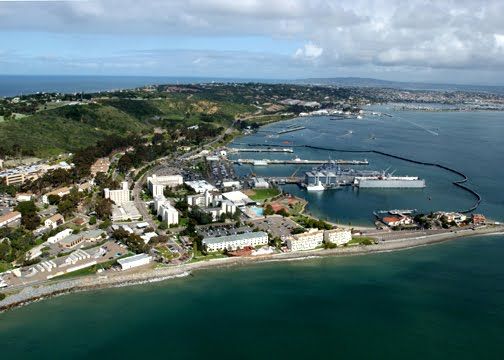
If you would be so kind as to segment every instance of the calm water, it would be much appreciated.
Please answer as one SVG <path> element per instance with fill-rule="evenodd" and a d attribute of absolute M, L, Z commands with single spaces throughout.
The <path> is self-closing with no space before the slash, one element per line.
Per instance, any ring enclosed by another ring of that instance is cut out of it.
<path fill-rule="evenodd" d="M 69 295 L 38 303 L 0 315 L 0 342 L 2 359 L 119 358 L 205 358 L 246 359 L 265 358 L 300 359 L 311 358 L 392 359 L 501 359 L 504 346 L 502 335 L 504 320 L 504 237 L 480 237 L 394 253 L 367 256 L 257 265 L 246 267 L 198 272 L 192 277 L 155 284 Z"/>
<path fill-rule="evenodd" d="M 365 117 L 361 120 L 330 121 L 328 117 L 301 118 L 282 123 L 276 123 L 266 127 L 256 134 L 236 140 L 236 145 L 253 144 L 280 144 L 288 146 L 287 142 L 297 145 L 307 144 L 340 149 L 353 149 L 358 150 L 375 149 L 423 161 L 440 163 L 461 171 L 470 178 L 468 184 L 484 198 L 478 211 L 498 220 L 504 220 L 504 194 L 502 187 L 504 174 L 504 112 L 441 112 L 437 113 L 415 112 L 394 112 L 390 109 L 383 109 L 395 117 Z M 428 212 L 432 210 L 460 210 L 470 208 L 475 201 L 472 195 L 452 185 L 452 181 L 459 180 L 458 176 L 438 168 L 418 165 L 374 154 L 355 154 L 299 148 L 294 148 L 295 153 L 278 155 L 242 153 L 236 156 L 242 158 L 280 158 L 291 159 L 295 156 L 305 159 L 368 159 L 371 164 L 365 168 L 376 170 L 388 170 L 396 175 L 414 175 L 426 179 L 427 187 L 423 189 L 354 189 L 350 187 L 319 193 L 309 193 L 295 186 L 288 186 L 284 189 L 309 200 L 309 210 L 316 215 L 330 220 L 356 224 L 371 224 L 373 211 L 382 209 L 405 208 Z M 302 177 L 312 166 L 286 166 L 279 165 L 262 167 L 236 166 L 238 173 L 243 175 L 251 172 L 266 176 L 286 176 L 295 173 Z M 277 138 L 267 137 L 291 124 L 307 126 L 305 130 L 281 135 Z"/>
<path fill-rule="evenodd" d="M 308 358 L 391 359 L 501 359 L 504 348 L 504 236 L 492 236 L 463 239 L 433 246 L 386 254 L 258 265 L 198 272 L 192 277 L 147 285 L 69 295 L 41 302 L 0 315 L 0 353 L 2 359 L 95 358 L 226 358 L 241 359 L 274 358 L 304 359 Z M 504 155 L 503 146 L 504 124 L 501 113 L 419 113 L 407 112 L 390 119 L 330 122 L 323 118 L 292 120 L 306 125 L 310 129 L 267 140 L 264 133 L 237 142 L 259 141 L 307 143 L 346 148 L 376 148 L 429 161 L 438 161 L 464 171 L 471 179 L 471 184 L 484 198 L 480 211 L 498 219 L 504 219 L 504 194 L 502 190 Z M 426 177 L 428 188 L 417 191 L 358 191 L 346 190 L 309 195 L 293 187 L 292 191 L 309 198 L 311 211 L 332 219 L 367 223 L 371 212 L 378 208 L 404 207 L 457 209 L 470 206 L 474 199 L 449 184 L 455 177 L 440 170 L 422 167 L 366 154 L 372 167 L 397 169 L 396 173 Z M 351 158 L 346 154 L 303 150 L 296 155 L 314 158 Z M 253 170 L 263 174 L 291 174 L 296 168 L 276 167 Z M 273 124 L 270 129 L 282 129 L 285 124 Z M 422 128 L 440 133 L 438 137 Z M 246 167 L 240 167 L 243 173 L 251 170 Z"/>

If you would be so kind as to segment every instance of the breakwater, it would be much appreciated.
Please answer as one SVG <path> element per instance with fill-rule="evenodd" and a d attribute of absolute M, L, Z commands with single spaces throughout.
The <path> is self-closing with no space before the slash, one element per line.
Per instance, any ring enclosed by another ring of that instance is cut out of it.
<path fill-rule="evenodd" d="M 480 194 L 465 184 L 469 179 L 465 174 L 460 171 L 439 163 L 421 161 L 393 154 L 378 150 L 370 149 L 353 150 L 351 149 L 339 149 L 335 148 L 311 145 L 298 145 L 290 144 L 289 147 L 306 148 L 317 150 L 332 151 L 346 153 L 364 153 L 375 154 L 408 162 L 420 165 L 435 167 L 442 169 L 463 178 L 452 182 L 453 185 L 458 187 L 471 194 L 476 200 L 470 208 L 457 210 L 460 213 L 469 213 L 475 211 L 481 203 L 482 198 Z M 274 147 L 286 146 L 279 144 L 242 144 L 249 146 L 264 146 Z"/>

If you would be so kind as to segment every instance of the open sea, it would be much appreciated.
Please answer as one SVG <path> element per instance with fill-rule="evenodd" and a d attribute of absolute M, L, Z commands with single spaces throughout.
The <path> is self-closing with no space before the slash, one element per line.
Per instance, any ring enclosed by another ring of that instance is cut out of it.
<path fill-rule="evenodd" d="M 152 284 L 74 294 L 43 301 L 0 315 L 0 354 L 2 359 L 87 359 L 91 358 L 270 359 L 342 358 L 355 359 L 501 359 L 504 352 L 504 236 L 486 236 L 469 238 L 403 251 L 362 256 L 260 264 L 195 272 L 194 276 Z M 348 149 L 377 149 L 420 160 L 442 163 L 463 172 L 470 178 L 468 185 L 480 193 L 483 199 L 478 211 L 496 220 L 504 220 L 504 193 L 502 189 L 504 174 L 504 112 L 453 113 L 397 112 L 386 109 L 393 117 L 365 117 L 361 120 L 330 121 L 327 117 L 302 118 L 266 126 L 259 133 L 235 140 L 236 147 L 251 143 L 305 144 Z M 419 190 L 353 190 L 349 188 L 311 195 L 293 185 L 288 190 L 310 200 L 309 211 L 324 218 L 356 224 L 371 224 L 373 210 L 403 208 L 456 210 L 471 207 L 474 197 L 450 184 L 458 177 L 441 169 L 417 165 L 369 154 L 350 154 L 300 148 L 295 153 L 275 157 L 328 158 L 367 158 L 372 169 L 388 169 L 398 175 L 416 175 L 427 179 L 427 188 Z M 302 173 L 308 169 L 284 166 L 254 168 L 243 166 L 236 168 L 242 175 L 251 171 L 263 176 Z M 303 124 L 307 129 L 275 137 L 271 135 L 293 123 Z M 243 158 L 253 155 L 239 154 Z"/>

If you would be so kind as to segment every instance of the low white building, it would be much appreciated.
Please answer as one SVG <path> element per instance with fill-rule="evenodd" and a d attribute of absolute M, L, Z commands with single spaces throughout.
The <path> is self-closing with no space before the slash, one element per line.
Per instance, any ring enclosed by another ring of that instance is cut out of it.
<path fill-rule="evenodd" d="M 66 229 L 60 232 L 59 232 L 53 236 L 49 237 L 47 240 L 48 243 L 54 244 L 59 242 L 69 236 L 73 233 L 73 230 L 71 229 Z"/>
<path fill-rule="evenodd" d="M 52 216 L 44 221 L 44 226 L 48 227 L 49 228 L 54 229 L 63 224 L 64 224 L 64 217 L 60 214 L 59 213 Z"/>
<path fill-rule="evenodd" d="M 292 251 L 296 251 L 309 250 L 314 249 L 323 244 L 324 236 L 324 231 L 320 230 L 313 230 L 308 232 L 300 234 L 294 235 L 287 239 L 287 244 L 288 248 Z"/>
<path fill-rule="evenodd" d="M 33 198 L 33 194 L 25 193 L 17 193 L 16 198 L 17 201 L 20 202 L 31 201 Z"/>
<path fill-rule="evenodd" d="M 183 177 L 180 175 L 175 175 L 157 176 L 155 174 L 147 178 L 147 185 L 149 190 L 153 197 L 161 195 L 164 195 L 164 189 L 167 187 L 175 187 L 179 185 L 183 184 Z"/>
<path fill-rule="evenodd" d="M 133 256 L 117 260 L 122 269 L 122 270 L 126 270 L 137 267 L 149 264 L 152 258 L 148 255 L 144 253 L 142 253 Z"/>
<path fill-rule="evenodd" d="M 120 205 L 112 205 L 112 211 L 111 220 L 115 222 L 116 221 L 136 221 L 141 219 L 142 217 L 133 200 L 128 202 L 124 202 Z"/>
<path fill-rule="evenodd" d="M 256 204 L 256 202 L 240 191 L 230 191 L 232 192 L 227 192 L 222 194 L 222 197 L 227 200 L 231 201 L 236 207 L 243 207 L 247 205 L 252 205 Z"/>
<path fill-rule="evenodd" d="M 351 241 L 352 237 L 351 231 L 346 229 L 342 229 L 338 228 L 339 229 L 326 230 L 324 233 L 324 242 L 329 242 L 338 245 L 343 245 Z"/>
<path fill-rule="evenodd" d="M 229 250 L 237 250 L 238 248 L 262 246 L 268 244 L 268 234 L 265 232 L 251 232 L 248 233 L 233 235 L 218 237 L 212 237 L 203 239 L 202 242 L 206 250 L 209 252 L 221 251 L 226 249 Z"/>
<path fill-rule="evenodd" d="M 191 188 L 198 193 L 204 193 L 207 191 L 214 191 L 217 189 L 212 185 L 204 180 L 197 180 L 193 181 L 186 181 L 185 184 L 187 185 Z"/>
<path fill-rule="evenodd" d="M 254 177 L 252 180 L 253 184 L 253 187 L 259 189 L 266 189 L 270 187 L 270 184 L 263 178 Z"/>
<path fill-rule="evenodd" d="M 122 188 L 117 190 L 111 190 L 107 188 L 104 189 L 104 197 L 111 200 L 117 205 L 122 205 L 123 203 L 130 202 L 131 200 L 131 191 L 129 190 L 129 186 L 127 181 L 123 181 L 125 182 L 122 182 Z"/>

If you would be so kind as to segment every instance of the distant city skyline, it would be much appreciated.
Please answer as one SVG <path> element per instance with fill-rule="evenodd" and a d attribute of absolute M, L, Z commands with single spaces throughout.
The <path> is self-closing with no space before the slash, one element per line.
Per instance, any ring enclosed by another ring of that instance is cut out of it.
<path fill-rule="evenodd" d="M 0 1 L 0 74 L 13 75 L 105 75 L 128 76 L 186 76 L 223 78 L 298 79 L 314 77 L 367 77 L 394 81 L 494 85 L 504 85 L 504 1 L 408 1 L 356 0 L 352 1 L 248 0 L 200 0 L 178 1 L 89 0 L 85 1 Z"/>

